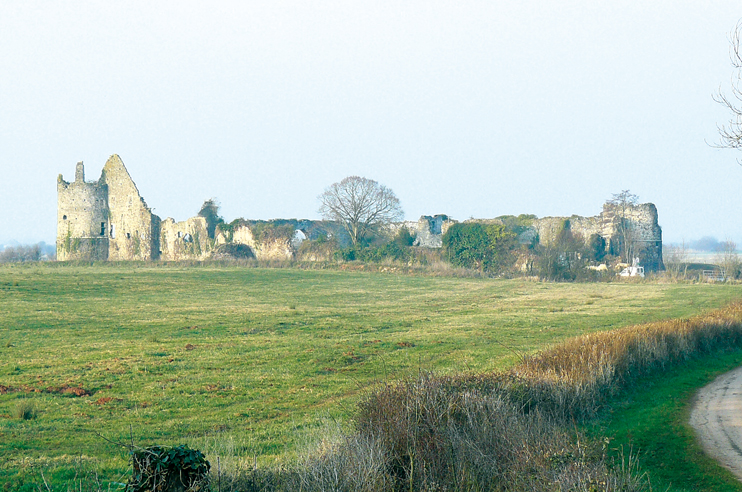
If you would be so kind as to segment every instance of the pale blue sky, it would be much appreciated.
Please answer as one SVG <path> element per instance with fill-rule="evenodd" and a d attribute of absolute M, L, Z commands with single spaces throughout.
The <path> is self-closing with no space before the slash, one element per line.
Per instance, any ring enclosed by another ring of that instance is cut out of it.
<path fill-rule="evenodd" d="M 201 2 L 41 2 L 0 0 L 0 208 L 0 241 L 53 242 L 56 232 L 56 176 L 74 179 L 75 162 L 85 161 L 87 180 L 97 179 L 108 155 L 119 153 L 147 202 L 159 216 L 181 220 L 196 214 L 205 198 L 218 197 L 225 219 L 317 218 L 317 197 L 327 185 L 353 174 L 375 179 L 396 191 L 409 220 L 442 212 L 459 219 L 526 213 L 546 215 L 596 215 L 609 195 L 627 188 L 657 205 L 666 242 L 709 235 L 742 241 L 739 152 L 711 148 L 706 142 L 717 141 L 716 126 L 729 116 L 711 98 L 716 89 L 729 84 L 728 36 L 742 14 L 740 1 L 413 1 L 335 2 L 331 1 Z"/>

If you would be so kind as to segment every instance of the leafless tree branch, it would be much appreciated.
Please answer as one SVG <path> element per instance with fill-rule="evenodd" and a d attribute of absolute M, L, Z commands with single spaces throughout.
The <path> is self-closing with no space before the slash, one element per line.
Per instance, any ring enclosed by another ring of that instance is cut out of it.
<path fill-rule="evenodd" d="M 403 219 L 403 212 L 399 200 L 391 189 L 387 188 L 373 180 L 357 176 L 350 176 L 337 183 L 330 185 L 319 198 L 321 204 L 319 211 L 323 218 L 341 223 L 349 235 L 354 246 L 368 236 L 381 225 Z"/>
<path fill-rule="evenodd" d="M 738 149 L 742 148 L 742 48 L 741 44 L 742 38 L 742 20 L 740 20 L 735 27 L 731 34 L 729 39 L 730 43 L 729 54 L 731 63 L 735 71 L 731 77 L 729 93 L 725 93 L 720 86 L 718 91 L 713 97 L 714 101 L 720 104 L 729 110 L 732 115 L 726 125 L 717 125 L 720 138 L 719 142 L 713 146 L 719 148 L 727 148 Z"/>
<path fill-rule="evenodd" d="M 622 190 L 620 193 L 612 194 L 612 198 L 605 203 L 613 208 L 614 213 L 617 218 L 617 231 L 619 238 L 620 253 L 622 260 L 627 263 L 631 263 L 633 259 L 636 239 L 632 221 L 630 218 L 630 210 L 638 204 L 638 195 L 631 193 L 630 190 Z"/>

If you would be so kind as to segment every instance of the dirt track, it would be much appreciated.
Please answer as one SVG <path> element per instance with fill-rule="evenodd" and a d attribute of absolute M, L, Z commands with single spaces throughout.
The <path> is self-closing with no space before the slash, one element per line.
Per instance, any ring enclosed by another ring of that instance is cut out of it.
<path fill-rule="evenodd" d="M 742 480 L 742 366 L 719 377 L 699 391 L 691 413 L 690 423 L 696 432 L 706 453 L 717 460 L 726 468 Z"/>

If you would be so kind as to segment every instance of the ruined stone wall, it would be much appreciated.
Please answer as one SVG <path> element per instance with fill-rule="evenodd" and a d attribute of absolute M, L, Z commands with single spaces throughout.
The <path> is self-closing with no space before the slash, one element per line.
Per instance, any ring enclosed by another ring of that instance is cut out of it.
<path fill-rule="evenodd" d="M 71 183 L 66 182 L 60 173 L 57 181 L 58 203 L 57 232 L 57 259 L 61 261 L 70 260 L 91 260 L 98 261 L 107 259 L 109 244 L 107 231 L 108 221 L 107 186 L 101 182 L 85 182 L 83 162 L 79 162 L 76 167 L 76 180 Z"/>
<path fill-rule="evenodd" d="M 455 222 L 445 215 L 440 214 L 433 216 L 421 216 L 417 223 L 415 231 L 416 237 L 414 242 L 414 246 L 430 248 L 438 248 L 442 247 L 442 237 L 446 232 Z"/>
<path fill-rule="evenodd" d="M 566 228 L 571 230 L 573 234 L 579 235 L 583 240 L 587 241 L 594 233 L 604 237 L 610 236 L 611 232 L 605 229 L 601 216 L 590 217 L 574 216 L 569 217 L 546 217 L 539 219 L 535 219 L 532 226 L 538 234 L 539 243 L 544 245 L 551 244 L 562 230 Z"/>
<path fill-rule="evenodd" d="M 282 240 L 269 240 L 271 241 L 260 242 L 253 250 L 257 259 L 264 260 L 291 260 L 294 256 L 294 250 L 291 245 L 290 241 Z"/>
<path fill-rule="evenodd" d="M 201 261 L 209 257 L 212 249 L 208 235 L 206 218 L 197 216 L 177 223 L 173 218 L 168 218 L 160 222 L 159 233 L 160 259 L 166 261 L 195 260 Z"/>
<path fill-rule="evenodd" d="M 103 169 L 101 180 L 107 185 L 108 193 L 109 221 L 109 260 L 149 260 L 157 258 L 159 251 L 157 243 L 157 230 L 159 222 L 158 218 L 153 219 L 153 214 L 146 204 L 118 155 L 113 155 L 108 160 Z"/>
<path fill-rule="evenodd" d="M 565 227 L 565 217 L 545 217 L 540 219 L 536 219 L 533 223 L 532 227 L 537 231 L 539 244 L 548 245 L 553 243 L 556 239 L 558 235 Z"/>
<path fill-rule="evenodd" d="M 249 224 L 245 223 L 235 226 L 231 235 L 231 240 L 222 232 L 218 233 L 216 239 L 217 245 L 228 244 L 241 244 L 250 247 L 256 259 L 261 260 L 285 260 L 294 258 L 295 253 L 295 249 L 292 244 L 292 238 L 267 238 L 261 241 L 257 241 Z"/>
<path fill-rule="evenodd" d="M 307 245 L 319 247 L 306 249 L 327 256 L 333 247 L 347 247 L 351 242 L 341 223 L 305 220 L 246 221 L 241 219 L 223 227 L 212 240 L 209 236 L 205 217 L 196 217 L 177 223 L 171 218 L 161 221 L 146 204 L 118 155 L 113 155 L 107 161 L 98 182 L 85 182 L 83 163 L 78 163 L 74 182 L 68 184 L 60 174 L 57 182 L 58 196 L 57 256 L 59 260 L 193 260 L 206 260 L 219 245 L 246 245 L 256 258 L 266 260 L 284 260 L 294 258 L 303 241 L 316 241 Z M 550 244 L 566 226 L 587 241 L 594 233 L 606 239 L 606 250 L 616 255 L 621 249 L 621 225 L 625 223 L 634 248 L 633 252 L 648 271 L 662 269 L 662 231 L 658 224 L 657 211 L 653 204 L 648 203 L 630 207 L 618 213 L 616 207 L 606 204 L 600 215 L 593 217 L 549 217 L 538 219 L 531 215 L 505 216 L 478 222 L 503 224 L 518 233 L 521 244 L 530 244 L 538 238 L 541 244 Z M 455 222 L 444 214 L 421 217 L 417 222 L 407 221 L 389 225 L 383 233 L 391 237 L 406 226 L 415 237 L 415 247 L 442 248 L 442 237 Z"/>
<path fill-rule="evenodd" d="M 442 236 L 455 221 L 443 214 L 431 216 L 422 216 L 416 221 L 407 221 L 390 224 L 388 227 L 390 237 L 396 235 L 402 227 L 406 227 L 415 239 L 413 246 L 429 248 L 438 248 L 442 247 Z"/>
<path fill-rule="evenodd" d="M 605 237 L 609 235 L 608 231 L 605 230 L 605 222 L 601 215 L 591 217 L 573 216 L 569 218 L 569 224 L 571 231 L 575 234 L 579 234 L 586 242 L 594 234 L 595 234 Z"/>
<path fill-rule="evenodd" d="M 655 205 L 651 203 L 644 203 L 621 210 L 615 206 L 605 204 L 601 215 L 612 232 L 608 246 L 613 253 L 621 250 L 620 242 L 621 238 L 618 232 L 621 215 L 626 221 L 628 240 L 633 243 L 633 256 L 640 258 L 640 264 L 648 270 L 660 270 L 664 268 L 662 256 L 662 231 L 658 223 L 658 213 Z"/>
<path fill-rule="evenodd" d="M 605 204 L 602 211 L 598 216 L 590 217 L 573 216 L 569 217 L 547 217 L 535 220 L 532 227 L 538 234 L 539 242 L 544 245 L 552 243 L 563 228 L 567 227 L 574 233 L 581 235 L 586 242 L 592 234 L 597 234 L 606 240 L 606 252 L 617 256 L 621 250 L 621 236 L 619 232 L 622 216 L 625 221 L 627 230 L 627 236 L 634 246 L 634 256 L 640 258 L 640 265 L 644 266 L 647 271 L 656 271 L 664 268 L 662 260 L 662 232 L 658 222 L 658 216 L 656 206 L 651 203 L 647 203 L 627 207 L 619 212 L 614 205 Z"/>

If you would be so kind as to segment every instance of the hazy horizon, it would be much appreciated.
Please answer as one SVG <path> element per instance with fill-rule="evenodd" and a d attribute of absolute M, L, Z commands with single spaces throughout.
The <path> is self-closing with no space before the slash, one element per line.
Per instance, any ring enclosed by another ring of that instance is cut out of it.
<path fill-rule="evenodd" d="M 407 220 L 443 212 L 458 220 L 528 213 L 543 216 L 597 215 L 610 195 L 628 189 L 656 207 L 666 243 L 711 236 L 741 242 L 742 201 L 737 199 L 742 170 L 736 161 L 742 154 L 709 146 L 718 139 L 716 127 L 731 116 L 711 98 L 715 91 L 728 88 L 733 71 L 728 58 L 729 34 L 742 14 L 737 2 L 546 2 L 418 1 L 363 4 L 334 1 L 276 2 L 228 2 L 209 7 L 196 2 L 129 2 L 122 4 L 43 2 L 0 4 L 0 78 L 4 117 L 0 121 L 0 204 L 6 212 L 0 219 L 0 242 L 53 243 L 56 236 L 56 177 L 73 180 L 76 161 L 84 161 L 87 181 L 97 180 L 109 155 L 120 155 L 145 200 L 158 216 L 183 220 L 196 214 L 205 199 L 218 197 L 225 219 L 319 218 L 317 196 L 329 185 L 349 175 L 362 175 L 390 187 L 401 200 Z"/>

